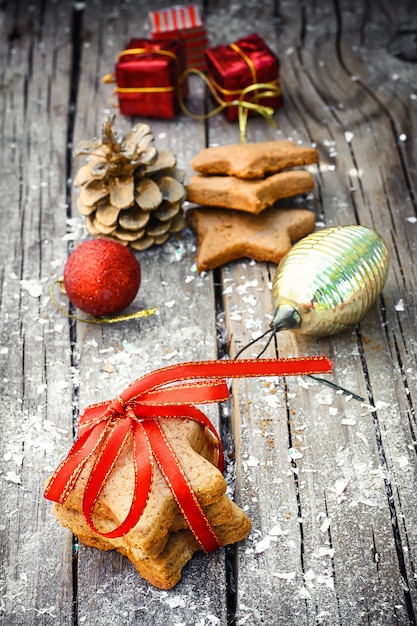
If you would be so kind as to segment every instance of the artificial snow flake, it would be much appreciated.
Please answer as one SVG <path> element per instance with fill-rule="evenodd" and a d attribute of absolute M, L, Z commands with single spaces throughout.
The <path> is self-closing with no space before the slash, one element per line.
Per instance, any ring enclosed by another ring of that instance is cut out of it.
<path fill-rule="evenodd" d="M 279 524 L 277 524 L 273 526 L 269 532 L 270 537 L 274 537 L 284 535 L 288 535 L 289 531 L 287 530 L 282 530 Z"/>
<path fill-rule="evenodd" d="M 254 457 L 255 456 L 250 455 L 248 459 L 245 462 L 245 464 L 249 467 L 255 467 L 259 465 L 259 460 Z"/>
<path fill-rule="evenodd" d="M 27 280 L 21 280 L 20 283 L 23 289 L 24 289 L 28 292 L 30 296 L 36 298 L 42 295 L 43 289 L 42 284 L 39 280 L 33 279 Z"/>
<path fill-rule="evenodd" d="M 19 485 L 22 481 L 21 482 L 21 478 L 16 472 L 12 471 L 8 471 L 3 477 L 6 482 Z"/>
<path fill-rule="evenodd" d="M 271 537 L 267 536 L 256 544 L 255 551 L 256 554 L 259 554 L 270 548 L 271 542 Z"/>
<path fill-rule="evenodd" d="M 332 491 L 334 491 L 337 495 L 341 495 L 345 493 L 349 486 L 350 482 L 348 479 L 342 478 L 344 479 L 338 479 L 334 484 Z"/>
<path fill-rule="evenodd" d="M 165 601 L 170 607 L 171 608 L 176 608 L 185 606 L 185 598 L 179 595 L 175 596 L 166 598 Z"/>
<path fill-rule="evenodd" d="M 407 466 L 409 463 L 409 461 L 407 457 L 403 456 L 398 458 L 398 466 L 399 468 L 403 468 Z"/>
<path fill-rule="evenodd" d="M 289 581 L 294 580 L 296 576 L 296 572 L 294 571 L 290 571 L 292 572 L 273 572 L 273 576 L 277 578 Z"/>
<path fill-rule="evenodd" d="M 310 592 L 305 588 L 307 587 L 302 587 L 297 591 L 301 598 L 306 599 L 312 598 Z"/>
<path fill-rule="evenodd" d="M 291 447 L 293 448 L 289 448 L 289 456 L 291 460 L 297 460 L 303 458 L 303 454 L 296 449 L 297 448 Z"/>

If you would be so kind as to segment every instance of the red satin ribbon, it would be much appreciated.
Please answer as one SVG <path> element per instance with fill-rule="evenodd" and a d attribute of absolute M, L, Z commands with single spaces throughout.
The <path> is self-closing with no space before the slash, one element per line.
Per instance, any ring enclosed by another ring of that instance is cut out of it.
<path fill-rule="evenodd" d="M 88 479 L 83 500 L 83 514 L 90 528 L 98 534 L 108 538 L 117 538 L 125 534 L 137 524 L 146 506 L 151 492 L 154 463 L 156 461 L 179 507 L 196 539 L 205 552 L 210 552 L 219 547 L 221 543 L 198 501 L 194 491 L 159 422 L 160 418 L 178 418 L 198 421 L 208 428 L 219 442 L 219 470 L 223 471 L 224 461 L 219 435 L 207 416 L 193 405 L 225 401 L 229 396 L 226 378 L 303 375 L 332 372 L 332 363 L 324 355 L 289 359 L 271 359 L 223 361 L 189 362 L 153 371 L 133 382 L 115 400 L 91 405 L 85 409 L 79 420 L 79 436 L 68 454 L 55 471 L 44 492 L 45 498 L 64 504 L 90 457 L 96 457 Z M 92 519 L 95 504 L 127 441 L 133 435 L 133 461 L 135 469 L 134 492 L 130 509 L 126 517 L 119 526 L 107 533 L 102 533 L 96 529 Z"/>

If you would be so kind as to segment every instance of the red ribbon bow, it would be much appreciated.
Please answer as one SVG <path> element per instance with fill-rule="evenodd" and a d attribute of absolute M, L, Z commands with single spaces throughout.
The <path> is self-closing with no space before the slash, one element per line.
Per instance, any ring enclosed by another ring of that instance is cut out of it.
<path fill-rule="evenodd" d="M 64 504 L 88 460 L 95 454 L 95 461 L 86 485 L 83 501 L 83 514 L 90 528 L 96 533 L 108 538 L 117 538 L 125 534 L 137 524 L 148 501 L 152 486 L 154 459 L 158 465 L 191 530 L 204 551 L 209 553 L 219 547 L 221 543 L 205 514 L 159 422 L 159 418 L 179 418 L 196 420 L 208 428 L 219 442 L 219 470 L 223 471 L 223 454 L 218 433 L 207 417 L 192 404 L 204 404 L 224 401 L 230 396 L 225 378 L 298 375 L 331 372 L 333 363 L 323 356 L 288 359 L 278 359 L 190 362 L 156 370 L 134 381 L 115 400 L 91 405 L 85 409 L 79 420 L 79 436 L 67 456 L 57 468 L 46 487 L 44 494 L 45 498 Z M 130 509 L 124 521 L 113 530 L 103 534 L 95 528 L 92 517 L 95 504 L 128 439 L 133 434 L 133 461 L 135 469 L 134 492 Z"/>

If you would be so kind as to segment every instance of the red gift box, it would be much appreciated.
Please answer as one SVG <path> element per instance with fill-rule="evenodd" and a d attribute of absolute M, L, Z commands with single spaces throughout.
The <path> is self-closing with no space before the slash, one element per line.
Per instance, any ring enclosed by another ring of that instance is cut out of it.
<path fill-rule="evenodd" d="M 239 100 L 243 90 L 251 85 L 266 84 L 271 87 L 272 95 L 262 97 L 262 92 L 266 93 L 268 89 L 264 86 L 243 95 L 243 100 L 249 100 L 257 104 L 275 109 L 282 107 L 282 97 L 279 87 L 279 61 L 276 56 L 259 36 L 254 33 L 229 44 L 206 49 L 205 53 L 208 71 L 208 77 L 210 82 L 221 100 L 225 102 L 231 102 Z M 235 121 L 238 117 L 238 105 L 225 107 L 225 114 L 228 121 Z M 257 111 L 249 109 L 248 114 L 253 115 Z"/>
<path fill-rule="evenodd" d="M 199 7 L 195 5 L 179 5 L 157 11 L 151 12 L 148 14 L 151 37 L 159 39 L 166 38 L 181 38 L 184 42 L 186 49 L 187 67 L 205 70 L 206 66 L 204 51 L 208 45 L 208 41 L 202 13 Z"/>
<path fill-rule="evenodd" d="M 185 46 L 181 40 L 160 40 L 132 39 L 118 57 L 115 68 L 116 91 L 118 94 L 120 111 L 123 115 L 132 116 L 167 118 L 173 118 L 179 110 L 178 94 L 180 89 L 182 98 L 186 97 L 188 89 L 186 80 L 179 80 L 186 68 L 186 59 Z"/>

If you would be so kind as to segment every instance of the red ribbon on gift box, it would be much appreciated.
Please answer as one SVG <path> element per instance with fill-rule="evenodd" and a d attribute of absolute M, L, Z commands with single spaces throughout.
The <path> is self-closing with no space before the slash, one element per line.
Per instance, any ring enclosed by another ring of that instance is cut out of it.
<path fill-rule="evenodd" d="M 147 504 L 152 487 L 153 468 L 156 461 L 193 534 L 205 552 L 210 552 L 218 548 L 221 543 L 205 514 L 180 463 L 164 433 L 159 420 L 170 418 L 190 419 L 198 421 L 210 430 L 219 443 L 219 470 L 223 471 L 223 455 L 219 435 L 205 414 L 193 405 L 220 402 L 228 399 L 229 393 L 226 378 L 304 375 L 332 372 L 332 362 L 324 356 L 314 356 L 288 359 L 220 360 L 184 363 L 156 370 L 136 380 L 113 400 L 88 406 L 80 417 L 78 438 L 68 454 L 55 471 L 45 489 L 44 495 L 47 499 L 64 504 L 87 462 L 94 456 L 95 460 L 85 488 L 83 503 L 83 513 L 86 521 L 92 530 L 103 537 L 116 538 L 125 534 L 137 524 Z M 134 492 L 130 509 L 124 521 L 112 531 L 104 534 L 97 530 L 92 519 L 94 507 L 127 441 L 133 435 L 133 460 L 135 471 Z"/>

